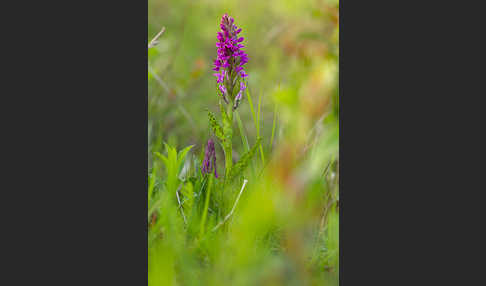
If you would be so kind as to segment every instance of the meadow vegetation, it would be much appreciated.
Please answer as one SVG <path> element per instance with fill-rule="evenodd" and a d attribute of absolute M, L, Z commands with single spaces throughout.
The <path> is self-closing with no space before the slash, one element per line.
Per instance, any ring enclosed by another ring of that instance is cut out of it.
<path fill-rule="evenodd" d="M 149 41 L 166 28 L 148 50 L 148 155 L 148 280 L 151 285 L 338 285 L 339 271 L 339 3 L 335 1 L 286 0 L 204 1 L 149 0 Z M 217 36 L 224 13 L 230 15 L 238 26 L 248 61 L 244 66 L 247 77 L 234 75 L 235 88 L 227 92 L 227 104 L 215 75 L 214 62 L 218 57 Z"/>

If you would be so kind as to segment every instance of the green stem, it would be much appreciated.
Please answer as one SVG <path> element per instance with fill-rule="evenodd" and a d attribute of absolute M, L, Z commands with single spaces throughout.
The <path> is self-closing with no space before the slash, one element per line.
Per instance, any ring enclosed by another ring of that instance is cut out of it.
<path fill-rule="evenodd" d="M 261 106 L 261 102 L 262 94 L 260 91 L 258 107 L 257 120 L 257 138 L 260 138 L 260 122 L 261 118 L 260 116 Z M 262 164 L 265 165 L 265 162 L 262 144 L 260 144 L 259 149 L 260 147 L 260 152 L 261 156 Z"/>
<path fill-rule="evenodd" d="M 204 231 L 207 214 L 208 209 L 209 205 L 209 201 L 212 187 L 213 181 L 213 173 L 210 173 L 209 176 L 209 180 L 207 189 L 206 194 L 205 203 L 203 211 L 203 213 L 200 226 L 200 236 L 201 238 L 204 234 Z"/>
<path fill-rule="evenodd" d="M 232 131 L 233 113 L 233 109 L 231 104 L 228 104 L 227 113 L 229 121 L 229 126 L 227 126 L 226 130 L 227 134 L 228 132 L 226 140 L 228 140 L 227 145 L 228 143 L 227 148 L 225 151 L 225 175 L 227 178 L 230 172 L 230 171 L 233 164 L 232 157 Z"/>

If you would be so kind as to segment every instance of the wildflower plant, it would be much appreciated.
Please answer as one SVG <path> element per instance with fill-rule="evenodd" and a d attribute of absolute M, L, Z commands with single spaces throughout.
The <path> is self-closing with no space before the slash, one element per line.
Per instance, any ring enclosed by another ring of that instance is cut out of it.
<path fill-rule="evenodd" d="M 204 159 L 203 161 L 201 170 L 203 175 L 208 174 L 214 171 L 214 174 L 215 178 L 218 178 L 217 170 L 216 165 L 216 157 L 214 143 L 212 139 L 209 139 L 207 143 L 207 147 L 206 147 Z"/>
<path fill-rule="evenodd" d="M 222 118 L 222 127 L 217 121 L 213 113 L 208 112 L 210 125 L 215 135 L 221 142 L 225 155 L 225 181 L 232 180 L 246 168 L 260 141 L 259 137 L 255 146 L 242 156 L 239 162 L 237 162 L 233 169 L 232 152 L 233 118 L 233 112 L 238 108 L 248 84 L 246 80 L 248 76 L 243 67 L 249 60 L 248 56 L 243 49 L 242 51 L 244 38 L 239 36 L 242 29 L 237 27 L 233 18 L 226 14 L 222 16 L 220 26 L 221 30 L 217 34 L 217 57 L 214 61 L 214 74 L 218 88 L 217 91 L 225 103 L 220 100 L 219 105 Z"/>

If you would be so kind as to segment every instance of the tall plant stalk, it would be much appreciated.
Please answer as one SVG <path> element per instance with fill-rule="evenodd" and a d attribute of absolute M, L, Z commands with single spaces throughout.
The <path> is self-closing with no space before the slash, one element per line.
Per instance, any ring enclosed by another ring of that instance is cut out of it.
<path fill-rule="evenodd" d="M 233 109 L 231 105 L 228 105 L 227 112 L 228 118 L 228 122 L 224 121 L 223 122 L 224 125 L 228 125 L 229 126 L 224 126 L 224 132 L 226 133 L 225 140 L 227 140 L 225 154 L 225 176 L 228 177 L 233 164 L 232 155 L 232 137 L 233 131 L 232 127 L 233 119 Z"/>
<path fill-rule="evenodd" d="M 243 67 L 249 60 L 247 54 L 241 49 L 245 46 L 241 43 L 245 39 L 237 35 L 242 31 L 234 23 L 234 19 L 225 14 L 222 18 L 220 26 L 221 30 L 217 35 L 218 42 L 216 44 L 218 56 L 214 63 L 214 70 L 221 99 L 219 103 L 222 120 L 222 127 L 218 122 L 212 113 L 208 110 L 209 122 L 214 134 L 220 141 L 225 155 L 225 170 L 224 183 L 225 185 L 243 172 L 257 148 L 256 147 L 261 142 L 258 137 L 255 146 L 242 155 L 239 161 L 234 164 L 232 154 L 233 148 L 232 144 L 233 130 L 233 114 L 238 107 L 244 93 L 247 88 L 246 78 L 248 77 Z"/>

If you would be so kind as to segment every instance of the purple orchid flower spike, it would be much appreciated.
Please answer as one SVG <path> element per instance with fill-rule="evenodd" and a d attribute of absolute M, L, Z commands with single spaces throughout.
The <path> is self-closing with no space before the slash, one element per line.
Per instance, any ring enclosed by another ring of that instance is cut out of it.
<path fill-rule="evenodd" d="M 249 60 L 248 55 L 241 49 L 245 46 L 240 43 L 244 41 L 244 37 L 238 37 L 238 34 L 242 31 L 234 23 L 234 19 L 226 14 L 222 17 L 220 26 L 222 30 L 216 34 L 218 42 L 216 43 L 217 51 L 217 58 L 214 62 L 214 66 L 213 70 L 217 72 L 213 75 L 217 77 L 218 88 L 225 102 L 229 103 L 227 99 L 228 94 L 233 103 L 233 110 L 237 108 L 247 85 L 244 81 L 248 76 L 245 72 L 243 67 Z M 239 89 L 235 97 L 234 93 L 238 87 Z"/>
<path fill-rule="evenodd" d="M 203 175 L 211 173 L 214 168 L 214 174 L 217 179 L 218 177 L 216 163 L 216 159 L 214 143 L 212 139 L 209 139 L 206 147 L 204 159 L 203 161 L 201 170 Z"/>

